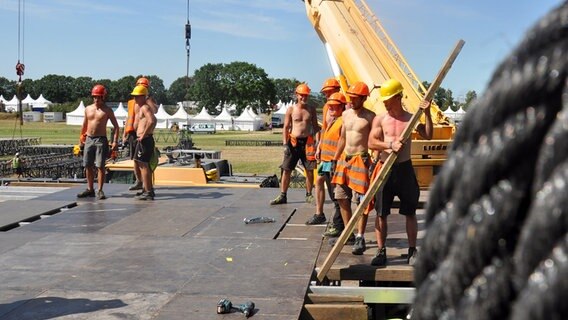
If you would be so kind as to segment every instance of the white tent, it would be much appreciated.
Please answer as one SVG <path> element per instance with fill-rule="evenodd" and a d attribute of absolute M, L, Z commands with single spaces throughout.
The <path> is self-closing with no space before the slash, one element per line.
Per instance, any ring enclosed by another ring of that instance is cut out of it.
<path fill-rule="evenodd" d="M 39 109 L 42 111 L 49 107 L 52 103 L 52 102 L 46 99 L 43 95 L 44 94 L 40 94 L 40 95 L 32 104 L 32 109 Z"/>
<path fill-rule="evenodd" d="M 255 131 L 259 129 L 260 128 L 260 124 L 258 120 L 252 111 L 249 112 L 248 107 L 241 113 L 241 115 L 234 120 L 234 124 L 235 130 L 250 131 Z"/>
<path fill-rule="evenodd" d="M 3 104 L 7 102 L 7 100 L 2 96 L 4 95 L 0 95 L 0 103 L 4 103 Z"/>
<path fill-rule="evenodd" d="M 12 99 L 4 103 L 6 108 L 6 111 L 9 112 L 15 112 L 19 110 L 19 101 L 16 95 L 14 95 Z"/>
<path fill-rule="evenodd" d="M 445 115 L 451 119 L 455 122 L 458 123 L 462 121 L 466 113 L 467 112 L 460 107 L 461 108 L 456 111 L 455 112 L 450 109 L 446 109 L 448 110 L 444 111 L 444 115 Z"/>
<path fill-rule="evenodd" d="M 29 109 L 25 107 L 29 106 L 30 111 L 32 109 L 34 102 L 35 104 L 35 99 L 32 98 L 28 92 L 28 95 L 22 101 L 22 105 L 24 109 L 24 110 Z"/>
<path fill-rule="evenodd" d="M 84 118 L 85 108 L 83 101 L 81 101 L 79 106 L 73 111 L 72 112 L 66 113 L 66 124 L 69 125 L 82 125 L 83 123 Z"/>
<path fill-rule="evenodd" d="M 205 107 L 203 107 L 199 114 L 194 117 L 190 120 L 191 124 L 197 124 L 201 123 L 206 124 L 212 124 L 216 123 L 214 117 L 210 115 L 207 111 Z"/>
<path fill-rule="evenodd" d="M 216 117 L 215 118 L 216 126 L 216 130 L 233 130 L 234 123 L 234 119 L 228 112 L 226 107 L 223 107 L 223 108 L 220 114 Z"/>
<path fill-rule="evenodd" d="M 166 112 L 163 106 L 163 104 L 160 104 L 157 113 L 155 114 L 157 121 L 156 128 L 169 128 L 171 121 L 171 115 Z"/>
<path fill-rule="evenodd" d="M 120 127 L 124 127 L 124 122 L 125 122 L 128 115 L 128 113 L 126 109 L 124 107 L 122 102 L 120 102 L 117 108 L 114 112 L 114 114 Z M 107 126 L 108 127 L 112 127 L 112 125 L 110 121 L 108 121 Z"/>
<path fill-rule="evenodd" d="M 177 123 L 179 128 L 183 128 L 184 125 L 188 125 L 190 121 L 191 117 L 185 110 L 183 106 L 184 105 L 179 104 L 178 103 L 179 107 L 175 114 L 171 116 L 170 122 L 175 122 Z"/>

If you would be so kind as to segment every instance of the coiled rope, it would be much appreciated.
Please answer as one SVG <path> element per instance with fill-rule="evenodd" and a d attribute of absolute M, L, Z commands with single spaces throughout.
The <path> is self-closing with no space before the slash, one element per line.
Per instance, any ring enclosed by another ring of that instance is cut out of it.
<path fill-rule="evenodd" d="M 568 2 L 564 2 L 539 21 L 526 35 L 521 43 L 496 70 L 485 93 L 469 111 L 457 133 L 446 162 L 433 187 L 426 212 L 427 230 L 415 268 L 415 282 L 417 290 L 412 319 L 568 319 L 568 221 Z"/>

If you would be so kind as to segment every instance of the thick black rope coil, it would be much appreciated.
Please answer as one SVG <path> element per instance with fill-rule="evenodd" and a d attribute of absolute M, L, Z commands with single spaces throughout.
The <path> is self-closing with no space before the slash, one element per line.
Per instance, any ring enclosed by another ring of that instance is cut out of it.
<path fill-rule="evenodd" d="M 523 41 L 496 70 L 484 95 L 468 113 L 457 133 L 446 162 L 433 187 L 426 212 L 427 230 L 416 266 L 415 281 L 417 292 L 412 315 L 414 319 L 568 319 L 568 197 L 568 2 L 564 2 L 538 22 L 526 35 Z"/>

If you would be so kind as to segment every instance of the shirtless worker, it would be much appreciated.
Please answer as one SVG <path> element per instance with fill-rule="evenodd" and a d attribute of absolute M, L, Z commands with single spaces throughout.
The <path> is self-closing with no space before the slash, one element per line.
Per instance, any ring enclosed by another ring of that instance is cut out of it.
<path fill-rule="evenodd" d="M 128 111 L 122 139 L 123 139 L 123 143 L 128 145 L 130 159 L 134 160 L 135 152 L 137 141 L 136 131 L 137 125 L 135 122 L 139 107 L 136 103 L 134 97 L 128 101 Z M 143 189 L 141 176 L 139 167 L 135 160 L 134 165 L 135 184 L 129 187 L 130 191 Z M 141 77 L 136 81 L 136 86 L 142 85 L 149 89 L 150 87 L 150 82 L 146 77 Z M 153 99 L 148 96 L 146 102 L 156 114 L 157 110 L 157 106 Z"/>
<path fill-rule="evenodd" d="M 153 137 L 153 133 L 157 122 L 153 109 L 147 103 L 148 88 L 142 85 L 137 85 L 133 90 L 131 94 L 133 96 L 138 107 L 138 111 L 136 114 L 136 127 L 137 143 L 134 160 L 140 169 L 140 177 L 142 181 L 143 192 L 136 198 L 140 200 L 153 200 L 155 196 L 152 178 L 152 171 L 149 166 L 150 160 L 154 152 L 155 146 L 155 142 Z"/>
<path fill-rule="evenodd" d="M 376 116 L 373 121 L 369 144 L 370 149 L 380 151 L 380 161 L 384 163 L 391 152 L 397 153 L 397 158 L 382 190 L 382 197 L 375 202 L 375 208 L 377 212 L 377 218 L 375 224 L 375 233 L 377 237 L 378 251 L 371 264 L 375 266 L 385 266 L 387 262 L 386 247 L 387 229 L 387 220 L 395 195 L 400 199 L 400 208 L 399 213 L 406 217 L 406 229 L 409 245 L 407 263 L 413 264 L 416 257 L 417 227 L 416 211 L 418 204 L 420 191 L 411 160 L 411 138 L 403 142 L 400 137 L 413 115 L 403 109 L 402 99 L 403 95 L 403 88 L 400 82 L 394 79 L 390 79 L 381 85 L 380 90 L 381 97 L 387 112 Z M 431 102 L 422 101 L 419 106 L 424 111 L 425 119 L 425 124 L 419 123 L 416 130 L 424 139 L 431 140 L 433 133 L 433 124 L 430 112 Z"/>
<path fill-rule="evenodd" d="M 366 193 L 369 186 L 369 175 L 370 157 L 368 153 L 368 139 L 375 113 L 370 110 L 365 108 L 363 105 L 369 94 L 369 88 L 364 82 L 356 82 L 349 87 L 347 94 L 350 98 L 351 102 L 351 108 L 343 112 L 343 124 L 337 150 L 334 157 L 337 165 L 332 182 L 336 184 L 335 191 L 335 197 L 338 201 L 340 206 L 344 223 L 346 226 L 352 216 L 351 201 L 353 197 L 353 192 L 362 195 Z M 364 234 L 368 216 L 364 214 L 359 221 L 354 245 L 352 250 L 352 254 L 359 255 L 363 254 L 366 249 Z"/>
<path fill-rule="evenodd" d="M 113 125 L 112 150 L 116 150 L 119 137 L 119 129 L 117 120 L 112 109 L 105 104 L 105 98 L 107 94 L 107 90 L 103 85 L 97 84 L 92 89 L 92 96 L 95 102 L 85 108 L 85 113 L 82 127 L 81 144 L 84 138 L 85 144 L 84 148 L 83 163 L 86 171 L 87 185 L 87 189 L 77 195 L 78 198 L 95 197 L 94 184 L 94 178 L 95 174 L 94 167 L 97 166 L 98 182 L 98 188 L 97 197 L 100 201 L 106 199 L 103 189 L 105 178 L 105 163 L 109 153 L 109 145 L 107 137 L 107 130 L 106 126 L 109 119 Z"/>
<path fill-rule="evenodd" d="M 306 170 L 306 190 L 312 190 L 313 186 L 313 171 L 316 166 L 316 160 L 307 160 L 306 151 L 306 146 L 310 138 L 313 138 L 314 132 L 319 132 L 319 127 L 315 110 L 307 105 L 310 89 L 307 84 L 303 84 L 298 85 L 295 91 L 297 99 L 297 103 L 288 109 L 285 116 L 282 139 L 283 139 L 284 153 L 283 161 L 280 167 L 283 171 L 281 185 L 281 194 L 270 202 L 271 205 L 283 204 L 287 203 L 287 192 L 290 182 L 291 173 L 295 168 L 299 160 L 301 161 Z"/>
<path fill-rule="evenodd" d="M 346 99 L 344 95 L 338 91 L 329 96 L 326 104 L 327 110 L 324 114 L 325 117 L 323 121 L 326 125 L 322 127 L 319 143 L 316 152 L 316 158 L 318 162 L 318 166 L 315 189 L 316 191 L 316 213 L 306 223 L 307 225 L 322 224 L 326 222 L 326 218 L 323 210 L 325 199 L 325 184 L 331 185 L 331 176 L 333 175 L 332 166 L 332 161 L 338 146 L 342 124 L 342 114 L 345 109 Z M 335 221 L 335 214 L 333 225 L 324 235 L 337 236 L 343 230 L 343 222 L 340 210 L 339 205 L 333 196 L 333 188 L 328 187 L 331 198 L 336 206 L 336 215 L 339 215 L 340 225 Z M 342 227 L 340 230 L 335 229 L 338 234 L 332 235 L 328 232 L 337 226 Z"/>

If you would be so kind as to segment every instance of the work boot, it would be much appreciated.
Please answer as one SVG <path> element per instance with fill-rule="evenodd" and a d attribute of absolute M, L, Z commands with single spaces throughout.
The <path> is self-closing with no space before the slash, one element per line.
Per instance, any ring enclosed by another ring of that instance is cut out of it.
<path fill-rule="evenodd" d="M 328 228 L 328 230 L 322 235 L 327 236 L 331 238 L 336 237 L 337 237 L 342 233 L 343 229 L 336 228 L 335 226 L 332 226 Z"/>
<path fill-rule="evenodd" d="M 355 255 L 362 255 L 366 249 L 366 246 L 364 237 L 360 236 L 355 237 L 355 241 L 354 245 L 352 249 L 352 254 Z"/>
<path fill-rule="evenodd" d="M 137 192 L 135 196 L 138 197 L 145 193 L 145 192 L 142 188 L 142 190 Z M 153 187 L 152 190 L 153 193 L 155 191 Z"/>
<path fill-rule="evenodd" d="M 135 185 L 130 186 L 128 190 L 130 191 L 141 190 L 143 189 L 143 185 L 142 182 L 138 181 L 134 184 Z"/>
<path fill-rule="evenodd" d="M 321 213 L 323 214 L 315 214 L 307 220 L 305 224 L 308 225 L 315 225 L 324 224 L 326 223 L 326 219 L 325 214 Z"/>
<path fill-rule="evenodd" d="M 375 257 L 372 260 L 370 265 L 382 267 L 386 266 L 387 262 L 386 248 L 384 247 L 379 249 Z"/>
<path fill-rule="evenodd" d="M 274 205 L 285 204 L 287 203 L 287 196 L 284 194 L 280 194 L 279 196 L 274 199 L 270 202 L 270 205 Z"/>
<path fill-rule="evenodd" d="M 346 245 L 354 245 L 355 241 L 355 237 L 354 234 L 351 234 L 349 238 L 347 240 L 345 244 Z M 330 238 L 328 241 L 329 245 L 334 246 L 339 238 L 340 237 L 336 237 L 334 238 Z"/>
<path fill-rule="evenodd" d="M 150 192 L 146 192 L 142 193 L 139 197 L 136 198 L 139 200 L 154 200 L 155 195 L 154 191 L 148 191 Z"/>
<path fill-rule="evenodd" d="M 87 189 L 82 192 L 78 194 L 77 193 L 77 198 L 95 197 L 95 192 L 96 191 Z"/>
<path fill-rule="evenodd" d="M 312 194 L 306 194 L 305 201 L 307 203 L 313 204 L 314 202 L 314 198 Z"/>
<path fill-rule="evenodd" d="M 417 250 L 415 247 L 410 247 L 408 250 L 407 263 L 410 265 L 414 265 L 415 263 L 418 251 Z"/>
<path fill-rule="evenodd" d="M 102 200 L 106 199 L 106 197 L 103 191 L 101 190 L 100 189 L 97 193 L 97 198 L 98 200 Z"/>

